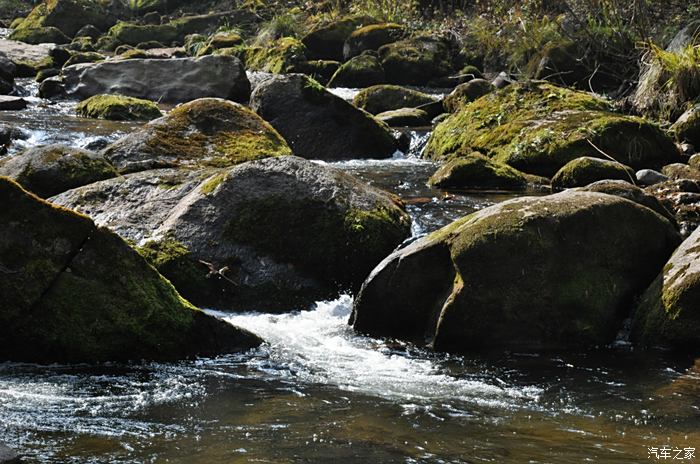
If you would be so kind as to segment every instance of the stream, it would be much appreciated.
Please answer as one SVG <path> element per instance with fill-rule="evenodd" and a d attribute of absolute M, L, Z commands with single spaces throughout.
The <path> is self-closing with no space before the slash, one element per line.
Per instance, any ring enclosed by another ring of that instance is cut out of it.
<path fill-rule="evenodd" d="M 0 439 L 26 457 L 28 463 L 322 463 L 334 461 L 345 463 L 609 463 L 654 462 L 651 447 L 682 451 L 681 456 L 700 455 L 700 362 L 659 352 L 636 353 L 622 338 L 612 346 L 581 353 L 487 352 L 464 357 L 434 353 L 400 342 L 359 336 L 347 324 L 354 296 L 341 294 L 336 300 L 317 303 L 313 309 L 273 315 L 252 312 L 241 314 L 210 312 L 261 336 L 267 343 L 248 353 L 172 363 L 152 363 L 42 366 L 0 362 Z M 425 185 L 437 165 L 418 158 L 429 132 L 413 131 L 411 150 L 388 160 L 355 160 L 329 164 L 401 196 L 414 221 L 413 236 L 421 236 L 469 213 L 514 197 L 501 191 L 446 195 Z M 36 84 L 22 80 L 30 105 L 26 111 L 0 113 L 0 122 L 21 127 L 28 139 L 14 145 L 11 152 L 28 146 L 56 142 L 83 147 L 98 147 L 135 129 L 140 124 L 78 119 L 73 114 L 75 102 L 54 104 L 35 98 Z M 338 91 L 345 98 L 353 95 L 349 89 Z M 683 458 L 684 462 L 700 462 L 700 458 Z"/>

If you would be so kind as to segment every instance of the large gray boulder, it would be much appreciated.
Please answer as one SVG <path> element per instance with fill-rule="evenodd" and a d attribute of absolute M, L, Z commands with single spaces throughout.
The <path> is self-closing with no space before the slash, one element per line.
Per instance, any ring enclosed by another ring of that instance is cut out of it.
<path fill-rule="evenodd" d="M 329 92 L 315 81 L 301 74 L 276 75 L 262 82 L 252 93 L 250 105 L 262 118 L 269 122 L 287 141 L 295 155 L 311 159 L 331 160 L 361 158 L 389 158 L 397 151 L 398 144 L 390 129 L 371 115 Z"/>
<path fill-rule="evenodd" d="M 608 343 L 613 340 L 635 296 L 644 291 L 680 240 L 678 233 L 668 221 L 650 209 L 616 196 L 586 192 L 569 191 L 546 197 L 525 197 L 505 202 L 470 215 L 392 254 L 379 265 L 365 282 L 356 300 L 351 322 L 358 331 L 376 336 L 385 336 L 431 343 L 437 350 L 459 352 L 480 348 L 553 349 L 589 347 Z"/>
<path fill-rule="evenodd" d="M 344 289 L 356 289 L 373 268 L 410 234 L 410 220 L 394 196 L 370 187 L 343 172 L 292 156 L 285 156 L 244 163 L 224 171 L 160 170 L 139 172 L 77 189 L 53 198 L 56 203 L 88 214 L 98 223 L 141 245 L 143 253 L 188 299 L 201 306 L 238 310 L 290 310 L 307 305 L 318 299 L 332 297 Z"/>
<path fill-rule="evenodd" d="M 69 97 L 83 99 L 99 94 L 117 94 L 163 102 L 178 103 L 206 97 L 217 97 L 242 102 L 248 99 L 250 92 L 250 85 L 242 64 L 238 58 L 230 56 L 211 55 L 197 58 L 109 60 L 97 63 L 86 63 L 69 66 L 63 69 L 66 92 Z"/>
<path fill-rule="evenodd" d="M 696 355 L 700 349 L 700 290 L 700 229 L 696 229 L 681 245 L 675 252 L 656 279 L 645 293 L 633 317 L 632 334 L 633 341 L 644 346 L 662 346 L 686 350 Z"/>
<path fill-rule="evenodd" d="M 176 359 L 189 356 L 222 354 L 250 348 L 261 343 L 257 337 L 198 310 L 180 296 L 169 282 L 160 275 L 140 256 L 120 238 L 109 230 L 97 227 L 89 218 L 50 204 L 26 192 L 17 184 L 6 178 L 0 178 L 0 273 L 0 360 L 40 362 L 93 362 L 150 359 Z"/>

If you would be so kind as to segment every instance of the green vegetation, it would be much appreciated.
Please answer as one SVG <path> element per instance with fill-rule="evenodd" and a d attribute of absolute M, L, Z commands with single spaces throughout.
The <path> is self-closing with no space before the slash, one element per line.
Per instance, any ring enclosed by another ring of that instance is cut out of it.
<path fill-rule="evenodd" d="M 157 105 L 152 101 L 119 95 L 96 95 L 81 102 L 76 108 L 76 112 L 79 116 L 93 118 L 113 120 L 149 120 L 161 117 L 161 112 Z"/>

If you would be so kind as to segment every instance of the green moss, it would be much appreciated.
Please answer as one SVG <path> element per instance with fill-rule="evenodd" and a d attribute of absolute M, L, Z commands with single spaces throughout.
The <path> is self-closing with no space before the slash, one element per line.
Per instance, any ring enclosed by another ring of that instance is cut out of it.
<path fill-rule="evenodd" d="M 81 102 L 76 108 L 76 113 L 80 116 L 84 117 L 114 120 L 149 120 L 161 117 L 161 112 L 157 105 L 152 101 L 118 95 L 108 95 L 96 95 Z"/>
<path fill-rule="evenodd" d="M 579 187 L 583 187 L 597 181 L 609 179 L 616 180 L 622 180 L 635 184 L 635 172 L 629 167 L 617 162 L 591 157 L 582 157 L 571 161 L 559 170 L 552 180 L 552 189 L 559 189 Z"/>
<path fill-rule="evenodd" d="M 93 52 L 83 52 L 79 53 L 75 53 L 68 59 L 64 65 L 64 67 L 70 66 L 75 64 L 84 63 L 92 63 L 102 61 L 106 58 L 105 55 L 99 53 Z"/>
<path fill-rule="evenodd" d="M 247 69 L 273 73 L 283 73 L 292 72 L 299 63 L 306 61 L 307 50 L 305 45 L 297 39 L 290 37 L 283 37 L 266 46 L 254 46 L 241 48 L 241 55 Z"/>
<path fill-rule="evenodd" d="M 136 45 L 143 42 L 154 41 L 169 44 L 175 41 L 179 38 L 179 33 L 177 28 L 171 24 L 147 25 L 143 25 L 124 22 L 119 22 L 110 29 L 108 35 L 121 43 L 135 46 Z"/>
<path fill-rule="evenodd" d="M 475 153 L 450 161 L 437 170 L 429 180 L 429 184 L 434 187 L 448 189 L 496 189 L 517 190 L 524 189 L 527 185 L 527 179 L 524 174 L 509 166 L 495 162 L 480 154 Z"/>
<path fill-rule="evenodd" d="M 79 29 L 88 24 L 92 24 L 99 28 L 106 28 L 109 24 L 109 19 L 104 8 L 97 2 L 89 0 L 45 0 L 38 4 L 24 20 L 16 26 L 17 30 L 24 29 L 34 29 L 46 27 L 52 27 L 60 29 L 63 34 L 73 37 Z"/>
<path fill-rule="evenodd" d="M 374 56 L 370 55 L 360 55 L 351 59 L 339 67 L 330 80 L 329 86 L 336 87 L 350 87 L 354 88 L 361 87 L 365 87 L 385 82 L 385 75 L 384 70 L 378 59 Z"/>
<path fill-rule="evenodd" d="M 10 35 L 8 39 L 24 42 L 30 44 L 52 43 L 61 44 L 70 43 L 71 39 L 58 29 L 54 27 L 38 27 L 36 28 L 22 28 L 14 30 Z"/>
<path fill-rule="evenodd" d="M 429 159 L 446 160 L 460 152 L 478 151 L 503 163 L 508 164 L 524 172 L 551 177 L 567 162 L 595 151 L 591 143 L 619 161 L 635 168 L 658 167 L 677 157 L 678 153 L 672 142 L 658 127 L 644 119 L 613 114 L 609 102 L 588 94 L 559 87 L 542 82 L 531 82 L 523 84 L 512 85 L 500 91 L 489 94 L 466 106 L 437 126 L 431 137 L 424 153 Z"/>
<path fill-rule="evenodd" d="M 211 177 L 201 185 L 200 190 L 204 195 L 208 195 L 212 194 L 221 183 L 226 179 L 227 175 L 226 173 L 221 173 Z"/>

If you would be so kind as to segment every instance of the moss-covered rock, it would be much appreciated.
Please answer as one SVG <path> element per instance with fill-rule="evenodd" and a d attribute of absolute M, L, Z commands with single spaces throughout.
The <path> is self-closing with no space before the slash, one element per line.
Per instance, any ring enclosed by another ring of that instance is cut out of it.
<path fill-rule="evenodd" d="M 326 85 L 341 65 L 340 62 L 329 60 L 312 60 L 298 63 L 294 65 L 295 72 L 303 73 L 322 84 Z"/>
<path fill-rule="evenodd" d="M 344 57 L 343 52 L 344 43 L 355 30 L 364 26 L 377 23 L 373 18 L 365 16 L 357 16 L 343 18 L 324 25 L 319 26 L 302 38 L 303 42 L 309 50 L 310 58 L 315 59 L 325 59 L 338 61 L 342 61 Z"/>
<path fill-rule="evenodd" d="M 433 187 L 450 190 L 467 190 L 474 189 L 523 190 L 528 186 L 528 176 L 506 165 L 495 162 L 478 153 L 473 153 L 448 162 L 441 167 L 429 178 L 429 184 Z"/>
<path fill-rule="evenodd" d="M 666 176 L 668 179 L 673 180 L 692 179 L 693 180 L 700 181 L 700 169 L 697 168 L 684 163 L 673 163 L 663 167 L 661 170 L 662 174 Z"/>
<path fill-rule="evenodd" d="M 346 61 L 368 50 L 378 50 L 381 46 L 401 40 L 405 33 L 405 28 L 399 24 L 393 23 L 381 23 L 379 24 L 373 24 L 362 27 L 352 32 L 345 42 L 343 48 L 343 56 Z"/>
<path fill-rule="evenodd" d="M 394 84 L 401 84 L 424 85 L 433 79 L 450 74 L 454 70 L 450 51 L 445 42 L 437 38 L 421 36 L 403 40 L 382 46 L 378 51 L 380 59 L 386 73 L 387 82 Z"/>
<path fill-rule="evenodd" d="M 151 359 L 175 359 L 188 356 L 217 354 L 238 351 L 258 345 L 261 341 L 257 337 L 203 313 L 184 300 L 175 289 L 120 238 L 106 229 L 99 229 L 86 217 L 47 203 L 21 189 L 18 185 L 6 179 L 0 179 L 0 199 L 5 207 L 0 210 L 0 269 L 4 275 L 0 282 L 0 296 L 3 302 L 0 314 L 0 357 L 5 360 L 41 362 L 85 362 Z"/>
<path fill-rule="evenodd" d="M 588 70 L 582 59 L 583 53 L 576 44 L 570 41 L 549 42 L 544 48 L 531 58 L 526 68 L 526 75 L 531 78 L 538 79 L 544 79 L 561 85 L 582 88 L 589 88 L 589 78 L 594 74 L 593 70 Z"/>
<path fill-rule="evenodd" d="M 73 37 L 82 28 L 87 25 L 92 25 L 104 30 L 108 28 L 113 23 L 105 8 L 97 2 L 89 0 L 44 0 L 36 6 L 28 16 L 16 26 L 16 31 L 46 27 L 52 27 L 60 29 L 66 36 Z"/>
<path fill-rule="evenodd" d="M 671 127 L 671 129 L 675 134 L 677 140 L 681 142 L 687 142 L 700 149 L 700 105 L 695 105 L 680 116 Z"/>
<path fill-rule="evenodd" d="M 65 47 L 71 51 L 82 52 L 95 52 L 94 41 L 89 37 L 77 37 L 70 41 L 72 42 Z"/>
<path fill-rule="evenodd" d="M 106 56 L 100 53 L 94 52 L 83 52 L 79 53 L 73 53 L 72 55 L 64 65 L 65 66 L 69 66 L 82 63 L 93 63 L 105 60 Z"/>
<path fill-rule="evenodd" d="M 66 44 L 71 42 L 71 39 L 58 29 L 54 27 L 38 27 L 34 28 L 27 28 L 17 29 L 11 33 L 9 39 L 32 44 L 52 43 L 59 44 Z"/>
<path fill-rule="evenodd" d="M 622 198 L 598 193 L 568 191 L 545 197 L 515 199 L 474 213 L 392 254 L 369 277 L 355 301 L 352 322 L 356 330 L 376 336 L 386 336 L 431 343 L 436 350 L 458 352 L 481 348 L 508 348 L 532 350 L 592 347 L 606 344 L 613 341 L 635 297 L 643 292 L 681 239 L 671 224 L 652 210 Z"/>
<path fill-rule="evenodd" d="M 290 74 L 282 76 L 275 76 L 262 82 L 252 93 L 250 106 L 262 117 L 275 127 L 288 142 L 296 155 L 307 158 L 331 160 L 361 158 L 386 158 L 392 156 L 398 145 L 390 129 L 366 112 L 358 109 L 351 104 L 329 92 L 317 82 L 301 74 Z"/>
<path fill-rule="evenodd" d="M 43 198 L 47 198 L 70 189 L 117 176 L 116 170 L 101 156 L 92 152 L 56 144 L 30 148 L 18 154 L 0 160 L 0 176 L 6 176 L 21 184 L 24 188 Z"/>
<path fill-rule="evenodd" d="M 376 114 L 401 108 L 414 108 L 423 105 L 435 102 L 435 98 L 427 94 L 411 89 L 395 85 L 377 85 L 362 90 L 357 94 L 353 100 L 354 105 L 372 114 Z"/>
<path fill-rule="evenodd" d="M 179 38 L 179 33 L 176 27 L 171 24 L 160 24 L 156 25 L 148 24 L 138 24 L 126 22 L 119 22 L 109 30 L 109 35 L 115 39 L 120 43 L 134 46 L 142 42 L 154 40 L 163 43 L 169 44 L 175 41 Z"/>
<path fill-rule="evenodd" d="M 591 157 L 580 157 L 571 161 L 561 168 L 552 179 L 552 189 L 556 191 L 569 188 L 582 187 L 601 180 L 621 180 L 635 184 L 635 171 L 629 167 L 617 162 L 609 160 Z"/>
<path fill-rule="evenodd" d="M 542 81 L 532 81 L 521 84 L 515 84 L 487 95 L 465 106 L 436 127 L 427 145 L 424 156 L 438 160 L 448 159 L 458 153 L 477 151 L 527 173 L 551 177 L 568 162 L 579 157 L 602 151 L 616 160 L 635 169 L 650 168 L 658 169 L 664 165 L 677 160 L 680 155 L 672 139 L 657 126 L 645 119 L 613 113 L 607 101 L 586 93 L 558 87 Z"/>
<path fill-rule="evenodd" d="M 249 310 L 253 308 L 268 310 L 291 310 L 305 307 L 320 298 L 332 298 L 342 289 L 355 289 L 378 262 L 407 237 L 410 229 L 410 220 L 395 197 L 370 187 L 337 170 L 295 157 L 280 157 L 244 163 L 231 169 L 205 172 L 178 170 L 143 171 L 71 191 L 54 199 L 57 203 L 87 212 L 98 222 L 143 245 L 140 251 L 189 299 L 198 304 L 224 309 Z"/>
<path fill-rule="evenodd" d="M 162 167 L 180 166 L 201 167 L 228 167 L 247 161 L 273 156 L 290 155 L 291 151 L 284 140 L 273 127 L 245 106 L 221 99 L 206 98 L 197 100 L 178 106 L 164 117 L 151 122 L 109 146 L 104 152 L 107 159 L 122 173 Z"/>
<path fill-rule="evenodd" d="M 118 95 L 96 95 L 81 102 L 76 108 L 76 112 L 79 116 L 93 118 L 113 120 L 151 120 L 163 116 L 157 105 L 153 101 Z"/>
<path fill-rule="evenodd" d="M 430 119 L 427 112 L 416 108 L 400 108 L 400 109 L 388 111 L 378 114 L 375 117 L 380 121 L 391 127 L 413 127 L 430 126 Z"/>
<path fill-rule="evenodd" d="M 457 111 L 463 106 L 474 101 L 483 96 L 491 92 L 495 89 L 491 83 L 485 79 L 475 78 L 465 83 L 459 84 L 450 94 L 446 96 L 443 102 L 445 110 L 448 112 L 453 113 Z"/>
<path fill-rule="evenodd" d="M 692 233 L 675 252 L 656 279 L 643 296 L 633 318 L 632 337 L 634 342 L 643 346 L 665 346 L 698 354 L 700 347 L 700 309 L 697 304 L 700 299 L 700 270 L 697 265 L 700 261 L 700 229 Z"/>
<path fill-rule="evenodd" d="M 293 72 L 300 63 L 307 61 L 307 50 L 305 45 L 297 39 L 289 37 L 283 37 L 266 46 L 258 46 L 242 47 L 238 55 L 243 61 L 247 69 L 275 73 L 284 73 Z"/>
<path fill-rule="evenodd" d="M 340 66 L 331 78 L 328 84 L 329 87 L 338 87 L 363 88 L 384 83 L 386 78 L 383 68 L 377 57 L 369 54 L 365 54 L 354 57 Z"/>

